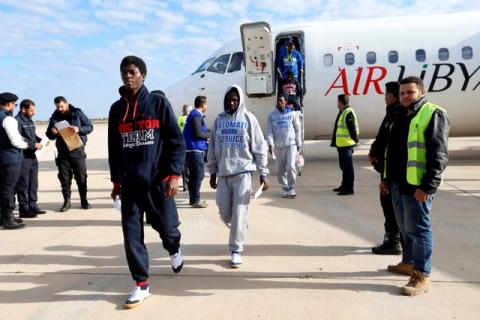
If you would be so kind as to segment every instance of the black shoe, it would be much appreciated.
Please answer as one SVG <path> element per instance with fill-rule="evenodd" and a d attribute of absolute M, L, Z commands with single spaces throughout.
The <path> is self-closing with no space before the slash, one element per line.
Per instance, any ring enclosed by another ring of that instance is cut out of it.
<path fill-rule="evenodd" d="M 10 230 L 17 229 L 25 227 L 25 224 L 21 223 L 18 223 L 15 218 L 11 218 L 3 221 L 3 229 L 8 229 Z"/>
<path fill-rule="evenodd" d="M 386 233 L 384 237 L 384 240 L 382 244 L 378 246 L 372 248 L 372 253 L 382 255 L 398 255 L 402 253 L 402 249 L 400 243 L 400 235 L 397 233 Z"/>
<path fill-rule="evenodd" d="M 354 191 L 352 190 L 342 190 L 337 194 L 340 196 L 353 195 L 354 193 Z"/>
<path fill-rule="evenodd" d="M 344 187 L 340 186 L 339 187 L 332 189 L 332 191 L 337 192 L 339 192 L 343 190 L 343 188 Z"/>
<path fill-rule="evenodd" d="M 29 211 L 23 212 L 25 211 L 21 211 L 19 214 L 20 218 L 36 218 L 37 216 L 37 214 L 33 212 Z"/>
<path fill-rule="evenodd" d="M 35 209 L 31 209 L 30 212 L 33 213 L 38 214 L 36 215 L 41 214 L 46 214 L 47 211 L 39 209 L 40 208 L 33 208 Z"/>
<path fill-rule="evenodd" d="M 90 209 L 91 207 L 91 205 L 87 202 L 89 201 L 85 201 L 81 203 L 81 208 L 84 209 Z"/>
<path fill-rule="evenodd" d="M 62 207 L 60 208 L 60 212 L 64 212 L 68 211 L 71 207 L 71 204 L 69 200 L 65 201 L 64 202 L 64 203 Z"/>

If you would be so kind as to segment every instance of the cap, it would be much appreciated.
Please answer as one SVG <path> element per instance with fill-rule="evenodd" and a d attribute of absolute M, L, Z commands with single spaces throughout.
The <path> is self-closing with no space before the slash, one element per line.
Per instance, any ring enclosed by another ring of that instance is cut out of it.
<path fill-rule="evenodd" d="M 8 103 L 9 102 L 14 102 L 18 100 L 18 98 L 15 94 L 8 92 L 4 92 L 0 94 L 0 101 Z"/>

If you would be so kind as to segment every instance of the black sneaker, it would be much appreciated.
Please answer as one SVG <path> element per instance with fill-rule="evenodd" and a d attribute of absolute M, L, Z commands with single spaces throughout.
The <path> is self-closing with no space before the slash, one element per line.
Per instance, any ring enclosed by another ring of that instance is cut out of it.
<path fill-rule="evenodd" d="M 29 211 L 20 211 L 19 214 L 20 218 L 24 219 L 27 218 L 27 219 L 30 218 L 36 218 L 37 216 L 37 214 L 33 212 Z"/>
<path fill-rule="evenodd" d="M 354 191 L 352 190 L 341 190 L 338 194 L 339 196 L 343 196 L 352 195 L 354 194 Z"/>
<path fill-rule="evenodd" d="M 44 210 L 42 210 L 38 208 L 34 208 L 29 211 L 38 215 L 39 214 L 46 214 L 46 211 Z"/>
<path fill-rule="evenodd" d="M 337 192 L 338 192 L 342 191 L 343 187 L 341 186 L 338 187 L 333 189 L 332 190 L 332 191 Z"/>

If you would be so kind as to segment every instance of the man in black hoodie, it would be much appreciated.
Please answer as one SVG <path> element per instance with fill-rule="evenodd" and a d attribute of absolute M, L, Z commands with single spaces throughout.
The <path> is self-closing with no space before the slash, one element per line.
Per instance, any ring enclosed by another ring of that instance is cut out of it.
<path fill-rule="evenodd" d="M 136 284 L 124 306 L 129 309 L 139 306 L 150 293 L 147 281 L 149 276 L 149 261 L 148 252 L 144 242 L 143 217 L 145 212 L 152 226 L 159 234 L 165 249 L 169 252 L 172 269 L 176 273 L 183 268 L 183 259 L 180 249 L 180 240 L 179 221 L 174 198 L 178 190 L 178 179 L 184 166 L 185 156 L 185 148 L 184 139 L 171 106 L 165 96 L 150 93 L 144 85 L 147 69 L 143 60 L 135 56 L 126 56 L 120 64 L 121 77 L 124 84 L 119 90 L 121 98 L 111 106 L 109 115 L 108 136 L 109 163 L 113 189 L 111 195 L 113 199 L 121 197 L 122 226 L 127 260 L 132 277 Z"/>
<path fill-rule="evenodd" d="M 59 171 L 58 176 L 61 185 L 64 202 L 60 210 L 62 212 L 68 211 L 71 207 L 70 201 L 71 191 L 71 181 L 73 176 L 76 180 L 81 201 L 81 209 L 88 209 L 91 207 L 87 200 L 87 177 L 85 145 L 87 141 L 87 135 L 93 131 L 93 127 L 91 122 L 81 109 L 72 106 L 63 96 L 59 96 L 54 99 L 56 110 L 52 115 L 46 133 L 47 137 L 51 140 L 56 140 L 56 146 L 58 154 L 55 160 Z M 55 125 L 62 121 L 67 121 L 74 132 L 78 134 L 84 145 L 80 147 L 70 151 Z"/>

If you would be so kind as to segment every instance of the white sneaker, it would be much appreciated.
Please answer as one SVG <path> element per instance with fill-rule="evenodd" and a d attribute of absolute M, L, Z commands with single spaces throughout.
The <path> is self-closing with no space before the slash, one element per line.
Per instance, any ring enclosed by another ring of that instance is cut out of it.
<path fill-rule="evenodd" d="M 293 198 L 297 197 L 296 196 L 296 193 L 294 189 L 292 187 L 288 192 L 288 197 Z"/>
<path fill-rule="evenodd" d="M 237 269 L 241 266 L 242 262 L 241 255 L 239 252 L 232 252 L 231 259 L 231 268 L 236 269 Z"/>
<path fill-rule="evenodd" d="M 173 269 L 174 273 L 178 273 L 182 270 L 183 266 L 183 256 L 181 252 L 180 247 L 178 251 L 178 252 L 173 255 L 170 256 L 172 269 Z"/>
<path fill-rule="evenodd" d="M 281 197 L 284 198 L 288 198 L 289 196 L 289 190 L 283 189 L 282 190 Z"/>
<path fill-rule="evenodd" d="M 140 286 L 136 286 L 131 292 L 129 297 L 126 301 L 124 305 L 125 309 L 132 309 L 139 306 L 143 301 L 143 300 L 149 296 L 150 296 L 149 286 L 146 287 L 146 289 L 142 289 Z"/>

